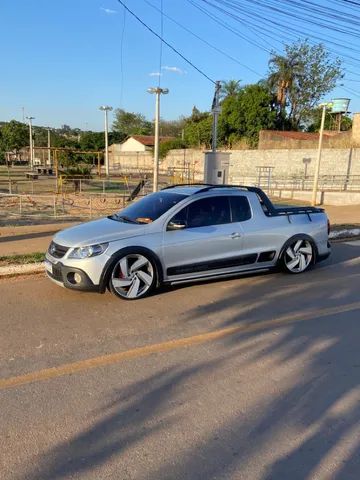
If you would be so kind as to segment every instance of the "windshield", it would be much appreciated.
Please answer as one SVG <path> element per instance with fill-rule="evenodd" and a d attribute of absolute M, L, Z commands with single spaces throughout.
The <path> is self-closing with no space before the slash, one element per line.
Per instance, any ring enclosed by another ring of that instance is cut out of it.
<path fill-rule="evenodd" d="M 150 223 L 157 219 L 167 211 L 186 197 L 186 195 L 172 192 L 160 191 L 151 194 L 133 203 L 121 211 L 109 218 L 120 221 L 143 224 Z"/>

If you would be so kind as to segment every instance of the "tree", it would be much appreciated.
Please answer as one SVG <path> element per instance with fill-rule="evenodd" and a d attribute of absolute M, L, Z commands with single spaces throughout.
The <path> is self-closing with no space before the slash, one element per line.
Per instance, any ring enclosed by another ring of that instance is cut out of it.
<path fill-rule="evenodd" d="M 319 108 L 314 110 L 309 114 L 308 123 L 306 127 L 306 131 L 311 132 L 319 132 L 320 128 L 322 113 L 322 109 Z M 324 128 L 326 130 L 334 130 L 334 124 L 335 120 L 335 116 L 328 111 L 326 112 Z M 352 126 L 352 121 L 350 117 L 344 114 L 341 119 L 341 126 L 340 131 L 346 131 L 351 130 Z"/>
<path fill-rule="evenodd" d="M 244 139 L 252 146 L 256 146 L 258 141 L 258 134 L 261 129 L 273 129 L 276 124 L 276 112 L 272 107 L 272 95 L 266 87 L 260 84 L 251 84 L 242 88 L 236 96 L 230 96 L 225 99 L 222 104 L 222 111 L 219 120 L 219 126 L 218 131 L 220 143 L 230 146 L 236 140 Z"/>
<path fill-rule="evenodd" d="M 122 141 L 128 136 L 135 135 L 150 135 L 152 132 L 152 125 L 150 121 L 146 120 L 145 116 L 139 113 L 128 112 L 122 109 L 116 109 L 114 115 L 115 113 L 115 119 L 113 123 L 113 130 L 118 133 L 122 135 Z"/>
<path fill-rule="evenodd" d="M 337 59 L 333 60 L 322 44 L 312 45 L 306 40 L 285 46 L 285 55 L 281 56 L 273 53 L 269 61 L 269 69 L 268 82 L 271 88 L 276 91 L 277 102 L 279 107 L 279 115 L 284 121 L 287 117 L 293 129 L 299 129 L 319 101 L 336 86 L 336 82 L 342 77 L 341 61 Z"/>
<path fill-rule="evenodd" d="M 235 97 L 239 92 L 241 88 L 240 85 L 240 80 L 230 80 L 226 82 L 223 82 L 221 89 L 220 94 L 223 99 L 229 97 Z"/>
<path fill-rule="evenodd" d="M 22 148 L 29 145 L 29 130 L 26 124 L 13 120 L 11 122 L 5 123 L 1 129 L 2 147 L 5 151 L 14 151 L 16 154 Z"/>
<path fill-rule="evenodd" d="M 166 120 L 160 119 L 160 134 L 161 136 L 165 136 L 180 137 L 185 124 L 185 118 L 181 117 L 177 120 L 168 121 Z"/>
<path fill-rule="evenodd" d="M 95 151 L 102 150 L 105 148 L 105 141 L 104 132 L 98 132 L 86 131 L 88 132 L 83 132 L 80 136 L 80 146 L 81 150 L 91 150 Z"/>
<path fill-rule="evenodd" d="M 170 150 L 175 149 L 186 148 L 186 145 L 184 141 L 179 138 L 177 139 L 176 139 L 165 141 L 160 142 L 159 151 L 159 156 L 161 159 L 165 158 Z"/>
<path fill-rule="evenodd" d="M 211 144 L 212 124 L 212 115 L 208 112 L 201 112 L 195 107 L 193 107 L 192 114 L 189 118 L 186 119 L 184 127 L 184 138 L 187 145 L 199 147 L 204 146 L 207 148 L 209 148 Z"/>

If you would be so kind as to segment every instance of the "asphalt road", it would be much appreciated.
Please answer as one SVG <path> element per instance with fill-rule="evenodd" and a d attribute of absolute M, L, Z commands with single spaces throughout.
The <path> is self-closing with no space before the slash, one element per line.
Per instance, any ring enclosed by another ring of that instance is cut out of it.
<path fill-rule="evenodd" d="M 335 245 L 332 258 L 304 275 L 292 276 L 275 273 L 163 290 L 156 296 L 134 302 L 124 302 L 110 295 L 86 294 L 61 289 L 42 276 L 0 281 L 0 475 L 1 480 L 111 479 L 162 480 L 226 479 L 267 480 L 358 480 L 360 476 L 360 242 Z"/>

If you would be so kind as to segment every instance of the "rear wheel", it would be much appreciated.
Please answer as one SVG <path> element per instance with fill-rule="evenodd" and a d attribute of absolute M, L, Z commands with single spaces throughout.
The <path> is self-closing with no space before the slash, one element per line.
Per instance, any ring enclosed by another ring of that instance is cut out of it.
<path fill-rule="evenodd" d="M 313 262 L 314 256 L 314 249 L 310 241 L 305 239 L 298 239 L 290 244 L 285 250 L 282 259 L 283 266 L 285 270 L 290 273 L 296 274 L 301 273 L 307 270 Z"/>
<path fill-rule="evenodd" d="M 119 259 L 113 268 L 109 282 L 109 289 L 117 296 L 127 300 L 135 300 L 146 296 L 154 289 L 156 282 L 156 268 L 152 260 L 143 254 L 135 253 L 131 253 L 125 255 Z"/>

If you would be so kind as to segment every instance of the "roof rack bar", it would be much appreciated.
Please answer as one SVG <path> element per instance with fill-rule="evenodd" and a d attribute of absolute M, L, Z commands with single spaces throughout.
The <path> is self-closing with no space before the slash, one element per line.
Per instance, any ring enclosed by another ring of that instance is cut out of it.
<path fill-rule="evenodd" d="M 189 186 L 194 187 L 200 186 L 200 187 L 204 186 L 205 187 L 209 186 L 213 186 L 212 184 L 194 183 L 187 183 L 183 184 L 175 184 L 167 186 L 161 189 L 162 190 L 170 189 L 178 187 L 185 187 Z"/>

